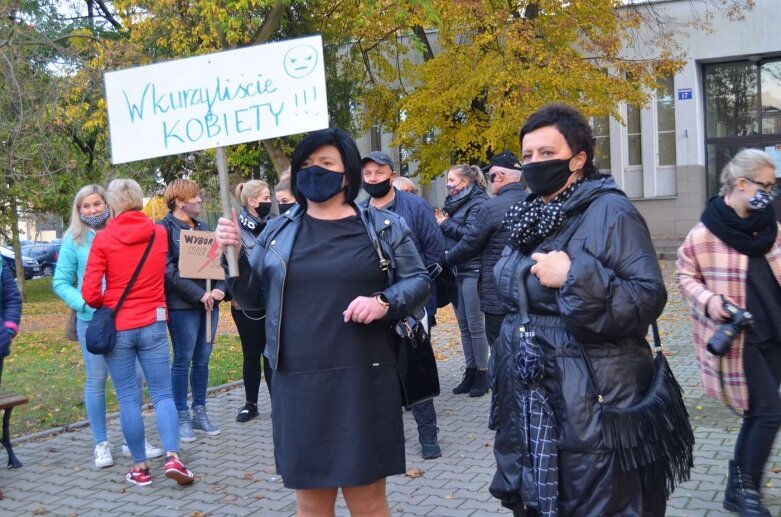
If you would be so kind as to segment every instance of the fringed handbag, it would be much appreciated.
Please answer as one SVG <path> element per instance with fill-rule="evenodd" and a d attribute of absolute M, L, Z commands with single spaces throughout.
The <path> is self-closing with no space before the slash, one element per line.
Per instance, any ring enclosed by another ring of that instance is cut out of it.
<path fill-rule="evenodd" d="M 653 322 L 652 327 L 655 349 L 654 376 L 642 400 L 633 405 L 625 407 L 615 407 L 603 398 L 602 389 L 597 385 L 595 371 L 583 345 L 578 343 L 579 348 L 587 367 L 590 383 L 600 405 L 603 437 L 606 446 L 617 452 L 621 467 L 625 471 L 641 469 L 646 480 L 651 483 L 663 474 L 667 496 L 671 494 L 677 485 L 690 479 L 690 472 L 693 466 L 693 454 L 694 436 L 682 395 L 682 389 L 676 379 L 664 355 L 657 323 Z"/>

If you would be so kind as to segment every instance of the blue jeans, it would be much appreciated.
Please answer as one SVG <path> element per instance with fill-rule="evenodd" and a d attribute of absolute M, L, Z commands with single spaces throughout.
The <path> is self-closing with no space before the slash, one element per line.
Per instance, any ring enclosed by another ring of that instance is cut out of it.
<path fill-rule="evenodd" d="M 456 313 L 467 368 L 476 368 L 482 370 L 487 369 L 488 353 L 488 341 L 486 336 L 485 319 L 481 308 L 478 287 L 478 277 L 466 277 L 458 276 L 458 304 L 456 308 Z"/>
<path fill-rule="evenodd" d="M 106 420 L 106 382 L 109 374 L 104 356 L 91 354 L 86 348 L 85 334 L 89 322 L 82 321 L 77 319 L 77 334 L 85 366 L 86 374 L 84 393 L 84 401 L 88 419 L 91 427 L 95 444 L 107 441 Z M 139 396 L 139 406 L 143 400 L 143 372 L 140 365 L 136 361 L 136 379 Z"/>
<path fill-rule="evenodd" d="M 145 446 L 144 424 L 140 409 L 141 404 L 135 378 L 135 364 L 139 361 L 146 377 L 152 403 L 155 408 L 157 429 L 165 452 L 179 452 L 179 436 L 178 419 L 171 388 L 169 361 L 169 350 L 165 322 L 160 321 L 141 328 L 117 332 L 115 348 L 104 356 L 116 390 L 120 407 L 120 421 L 134 464 L 146 461 Z"/>
<path fill-rule="evenodd" d="M 208 385 L 209 363 L 214 338 L 218 322 L 219 312 L 216 306 L 211 314 L 212 320 L 210 340 L 206 340 L 206 312 L 202 309 L 169 309 L 169 316 L 168 327 L 171 337 L 174 358 L 171 370 L 171 381 L 177 410 L 182 411 L 188 410 L 187 398 L 188 384 L 192 384 L 192 406 L 204 406 L 206 402 L 206 392 Z"/>

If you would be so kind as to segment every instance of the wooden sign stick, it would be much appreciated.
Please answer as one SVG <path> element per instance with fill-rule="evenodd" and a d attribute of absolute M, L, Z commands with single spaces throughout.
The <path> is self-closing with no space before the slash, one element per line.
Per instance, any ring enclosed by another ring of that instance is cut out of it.
<path fill-rule="evenodd" d="M 229 185 L 227 169 L 227 161 L 225 148 L 220 146 L 216 148 L 216 157 L 219 180 L 220 195 L 223 214 L 224 218 L 232 219 Z M 235 249 L 232 245 L 225 249 L 226 258 L 228 266 L 228 277 L 238 277 L 238 264 Z"/>
<path fill-rule="evenodd" d="M 206 328 L 206 343 L 213 343 L 212 334 L 212 317 L 213 311 L 206 310 L 206 322 L 205 320 Z M 212 279 L 206 279 L 206 289 L 207 293 L 210 293 L 212 289 Z M 214 303 L 219 303 L 218 301 Z"/>

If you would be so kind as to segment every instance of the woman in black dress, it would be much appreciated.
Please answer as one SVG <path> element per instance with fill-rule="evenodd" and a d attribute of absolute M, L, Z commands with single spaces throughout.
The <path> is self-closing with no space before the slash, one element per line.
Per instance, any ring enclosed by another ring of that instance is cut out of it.
<path fill-rule="evenodd" d="M 394 358 L 387 336 L 388 321 L 410 314 L 423 305 L 429 294 L 429 280 L 404 221 L 393 214 L 371 208 L 360 210 L 353 202 L 361 188 L 360 154 L 351 138 L 338 128 L 312 132 L 295 148 L 291 168 L 291 182 L 298 205 L 268 223 L 249 257 L 239 252 L 239 276 L 228 280 L 229 290 L 240 305 L 255 306 L 261 296 L 265 299 L 267 344 L 265 354 L 275 372 L 272 396 L 273 426 L 276 466 L 286 486 L 297 490 L 298 515 L 332 515 L 339 487 L 352 514 L 390 516 L 385 493 L 385 477 L 406 471 L 399 381 Z M 221 247 L 242 245 L 237 222 L 222 218 L 215 233 Z M 383 256 L 390 257 L 396 283 L 388 287 L 386 272 L 381 269 L 375 245 L 383 247 Z"/>

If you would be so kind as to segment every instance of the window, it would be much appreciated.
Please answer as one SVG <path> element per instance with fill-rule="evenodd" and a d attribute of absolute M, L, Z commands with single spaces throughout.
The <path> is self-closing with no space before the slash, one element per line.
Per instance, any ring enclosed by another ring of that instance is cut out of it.
<path fill-rule="evenodd" d="M 628 166 L 642 166 L 641 121 L 641 111 L 639 106 L 627 104 L 627 122 L 628 144 Z"/>
<path fill-rule="evenodd" d="M 599 117 L 592 117 L 593 134 L 595 141 L 595 164 L 599 170 L 610 170 L 611 166 L 610 139 L 610 117 L 606 115 Z"/>
<path fill-rule="evenodd" d="M 675 116 L 674 93 L 674 84 L 672 75 L 661 80 L 656 93 L 657 127 L 658 135 L 658 165 L 663 166 L 676 165 Z"/>
<path fill-rule="evenodd" d="M 764 62 L 761 66 L 761 87 L 762 121 L 762 134 L 776 134 L 781 133 L 781 61 Z"/>
<path fill-rule="evenodd" d="M 726 63 L 706 66 L 705 73 L 706 115 L 707 123 L 706 132 L 707 138 L 745 136 L 758 134 L 759 130 L 757 114 L 758 68 L 754 63 L 746 62 Z"/>

